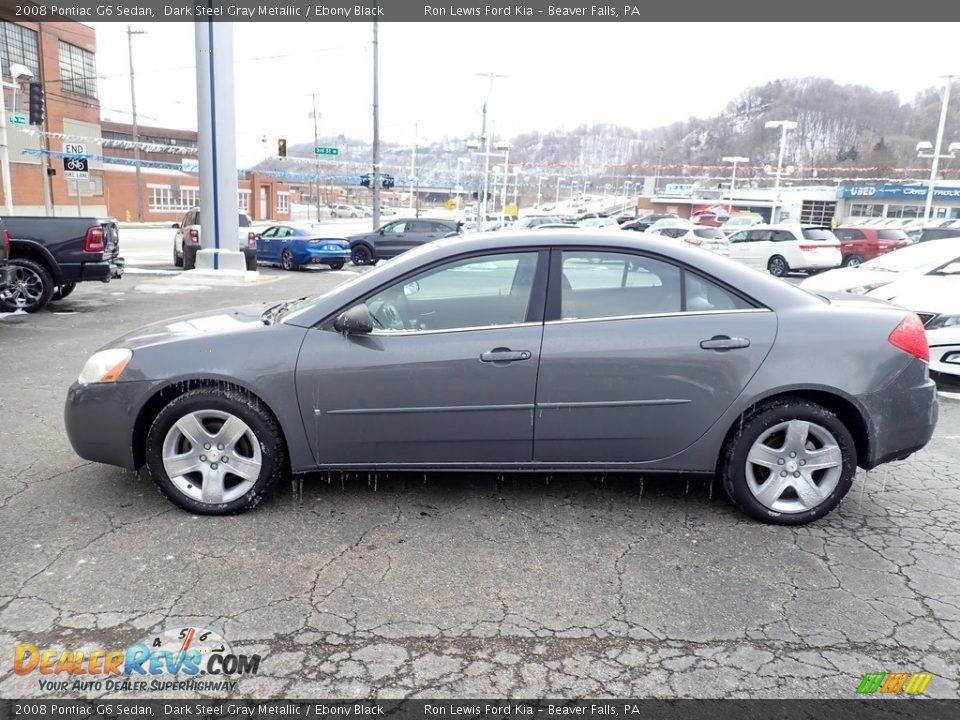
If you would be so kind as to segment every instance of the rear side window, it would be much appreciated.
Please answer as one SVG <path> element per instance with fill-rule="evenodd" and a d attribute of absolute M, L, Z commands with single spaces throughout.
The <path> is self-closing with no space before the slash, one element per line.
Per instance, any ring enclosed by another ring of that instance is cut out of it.
<path fill-rule="evenodd" d="M 797 240 L 791 231 L 777 230 L 779 231 L 773 231 L 772 235 L 771 240 L 777 242 L 787 242 Z"/>
<path fill-rule="evenodd" d="M 879 230 L 877 234 L 878 239 L 896 241 L 909 239 L 905 232 L 900 230 Z"/>
<path fill-rule="evenodd" d="M 835 231 L 836 237 L 841 240 L 860 240 L 865 238 L 864 234 L 862 231 L 855 229 L 839 229 Z"/>
<path fill-rule="evenodd" d="M 802 230 L 803 239 L 807 240 L 822 241 L 836 241 L 837 239 L 833 232 L 827 229 L 819 228 L 806 228 Z"/>

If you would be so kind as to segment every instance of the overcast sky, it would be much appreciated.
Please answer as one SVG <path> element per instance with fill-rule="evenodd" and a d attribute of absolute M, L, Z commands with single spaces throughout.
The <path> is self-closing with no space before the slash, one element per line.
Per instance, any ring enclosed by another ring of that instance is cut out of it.
<path fill-rule="evenodd" d="M 489 81 L 475 75 L 492 71 L 510 77 L 495 80 L 491 111 L 498 135 L 599 123 L 612 123 L 641 129 L 719 112 L 729 100 L 748 87 L 780 78 L 816 76 L 893 91 L 908 101 L 921 89 L 941 83 L 940 74 L 960 73 L 955 24 L 838 23 L 792 24 L 762 23 L 461 23 L 380 23 L 381 136 L 385 141 L 413 144 L 416 124 L 421 140 L 479 133 L 481 107 Z M 359 138 L 371 138 L 372 68 L 371 23 L 235 23 L 238 150 L 241 167 L 263 156 L 263 135 L 271 154 L 279 136 L 291 143 L 312 141 L 311 94 L 316 92 L 321 134 L 340 133 Z M 141 124 L 193 129 L 197 128 L 193 23 L 142 23 L 132 26 L 147 33 L 134 37 L 138 113 Z M 96 22 L 100 95 L 103 117 L 129 122 L 130 100 L 125 24 Z"/>

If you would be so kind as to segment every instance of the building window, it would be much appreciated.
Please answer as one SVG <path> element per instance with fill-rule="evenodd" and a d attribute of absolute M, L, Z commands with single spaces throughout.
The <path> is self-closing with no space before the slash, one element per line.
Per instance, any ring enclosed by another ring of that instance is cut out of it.
<path fill-rule="evenodd" d="M 93 98 L 97 98 L 97 84 L 95 60 L 94 54 L 76 46 L 61 41 L 59 43 L 59 62 L 62 88 L 66 91 Z"/>
<path fill-rule="evenodd" d="M 899 218 L 914 219 L 923 217 L 923 206 L 907 205 L 889 205 L 886 216 L 889 218 Z"/>
<path fill-rule="evenodd" d="M 285 192 L 277 192 L 277 204 L 276 211 L 282 213 L 289 213 L 289 193 Z"/>
<path fill-rule="evenodd" d="M 180 205 L 182 210 L 188 210 L 198 205 L 199 189 L 195 187 L 180 187 Z"/>
<path fill-rule="evenodd" d="M 38 41 L 36 32 L 19 26 L 9 22 L 0 22 L 0 66 L 5 74 L 9 72 L 9 68 L 12 63 L 20 63 L 31 70 L 37 80 L 41 79 L 38 57 Z"/>
<path fill-rule="evenodd" d="M 149 210 L 159 212 L 180 211 L 180 207 L 179 202 L 174 202 L 172 190 L 170 186 L 153 185 L 148 185 L 149 200 L 148 202 Z"/>
<path fill-rule="evenodd" d="M 250 190 L 238 190 L 238 208 L 240 212 L 246 213 L 249 211 L 251 192 Z"/>
<path fill-rule="evenodd" d="M 867 218 L 872 217 L 883 217 L 883 204 L 863 204 L 855 203 L 851 205 L 850 215 L 854 217 L 863 217 Z"/>

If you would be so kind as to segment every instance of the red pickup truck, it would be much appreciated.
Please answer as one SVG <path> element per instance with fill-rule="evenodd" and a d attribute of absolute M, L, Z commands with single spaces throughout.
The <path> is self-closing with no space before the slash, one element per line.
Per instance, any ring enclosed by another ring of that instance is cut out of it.
<path fill-rule="evenodd" d="M 902 229 L 879 228 L 867 226 L 842 226 L 835 229 L 834 233 L 841 242 L 842 266 L 858 266 L 863 262 L 913 243 Z"/>

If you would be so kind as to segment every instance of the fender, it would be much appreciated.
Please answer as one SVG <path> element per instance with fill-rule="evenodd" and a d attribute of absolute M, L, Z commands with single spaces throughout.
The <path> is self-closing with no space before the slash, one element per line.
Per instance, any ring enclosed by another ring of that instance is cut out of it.
<path fill-rule="evenodd" d="M 51 274 L 54 280 L 58 285 L 63 282 L 63 278 L 60 266 L 51 253 L 45 246 L 33 240 L 18 238 L 11 238 L 10 249 L 10 258 L 29 258 L 32 256 L 39 256 Z"/>

